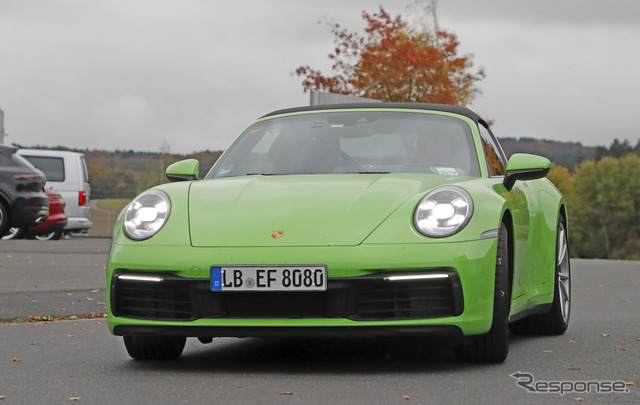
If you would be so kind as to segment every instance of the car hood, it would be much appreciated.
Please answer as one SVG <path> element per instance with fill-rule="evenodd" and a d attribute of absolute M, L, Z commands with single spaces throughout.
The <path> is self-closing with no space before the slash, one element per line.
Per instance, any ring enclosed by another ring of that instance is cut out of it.
<path fill-rule="evenodd" d="M 435 175 L 370 174 L 353 175 L 335 175 L 246 176 L 193 182 L 189 192 L 189 224 L 192 245 L 197 247 L 272 246 L 350 246 L 360 244 L 395 210 L 416 193 L 425 192 L 453 178 Z M 407 226 L 411 225 L 411 218 L 407 218 Z"/>

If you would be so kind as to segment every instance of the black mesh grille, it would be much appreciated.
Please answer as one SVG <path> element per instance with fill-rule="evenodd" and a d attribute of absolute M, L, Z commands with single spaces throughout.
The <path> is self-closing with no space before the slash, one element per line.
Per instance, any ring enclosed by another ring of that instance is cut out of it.
<path fill-rule="evenodd" d="M 462 292 L 456 272 L 448 272 L 449 278 L 438 279 L 403 281 L 385 281 L 383 273 L 362 277 L 329 279 L 327 292 L 211 292 L 209 279 L 190 279 L 161 275 L 163 282 L 147 282 L 114 278 L 112 284 L 112 312 L 117 316 L 145 319 L 168 320 L 192 320 L 202 318 L 346 318 L 354 320 L 373 320 L 418 319 L 451 316 L 462 314 L 463 306 Z"/>
<path fill-rule="evenodd" d="M 115 286 L 113 290 L 115 306 L 114 312 L 116 316 L 123 316 L 148 319 L 172 319 L 183 320 L 194 319 L 192 293 L 189 282 L 177 280 L 165 280 L 161 282 L 150 282 L 131 280 L 120 280 L 116 278 L 114 282 Z"/>
<path fill-rule="evenodd" d="M 368 319 L 430 318 L 455 315 L 455 309 L 453 293 L 450 281 L 446 279 L 441 280 L 381 282 L 360 288 L 357 306 L 357 317 Z"/>

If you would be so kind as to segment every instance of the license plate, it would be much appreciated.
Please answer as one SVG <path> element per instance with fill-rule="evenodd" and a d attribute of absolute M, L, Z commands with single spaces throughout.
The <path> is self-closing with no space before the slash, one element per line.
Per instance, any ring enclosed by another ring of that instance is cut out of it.
<path fill-rule="evenodd" d="M 327 283 L 327 273 L 325 265 L 300 265 L 298 266 L 235 266 L 211 267 L 211 291 L 325 291 Z"/>

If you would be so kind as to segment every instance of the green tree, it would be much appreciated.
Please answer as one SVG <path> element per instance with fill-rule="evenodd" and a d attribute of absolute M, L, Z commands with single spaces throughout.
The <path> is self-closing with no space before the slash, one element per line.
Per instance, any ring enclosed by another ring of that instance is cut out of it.
<path fill-rule="evenodd" d="M 574 198 L 575 205 L 571 206 L 569 212 L 573 225 L 571 229 L 572 247 L 579 257 L 618 259 L 640 259 L 640 244 L 638 240 L 640 233 L 640 158 L 632 153 L 620 158 L 606 157 L 597 162 L 588 161 L 581 164 L 576 170 L 574 182 L 575 191 Z"/>
<path fill-rule="evenodd" d="M 634 148 L 630 145 L 629 141 L 625 139 L 625 140 L 621 142 L 616 138 L 608 148 L 600 146 L 597 147 L 596 152 L 596 160 L 599 160 L 606 156 L 610 156 L 618 158 L 626 155 L 630 153 L 634 153 Z"/>

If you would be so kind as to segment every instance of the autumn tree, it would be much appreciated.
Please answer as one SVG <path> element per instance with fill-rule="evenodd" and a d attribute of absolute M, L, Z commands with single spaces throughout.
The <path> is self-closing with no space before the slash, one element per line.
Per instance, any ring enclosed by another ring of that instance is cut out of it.
<path fill-rule="evenodd" d="M 547 176 L 546 176 L 566 198 L 571 198 L 574 194 L 574 176 L 566 167 L 552 163 L 550 170 Z"/>
<path fill-rule="evenodd" d="M 473 70 L 473 63 L 470 55 L 458 56 L 459 42 L 455 34 L 435 27 L 431 30 L 413 27 L 400 16 L 392 17 L 381 6 L 377 13 L 370 14 L 363 10 L 362 16 L 366 23 L 363 35 L 345 29 L 336 23 L 330 25 L 336 47 L 329 57 L 333 62 L 334 76 L 327 76 L 308 66 L 299 66 L 294 73 L 304 78 L 302 83 L 305 91 L 318 90 L 370 98 L 391 102 L 427 102 L 460 105 L 468 105 L 479 91 L 475 84 L 486 76 L 483 69 Z"/>

